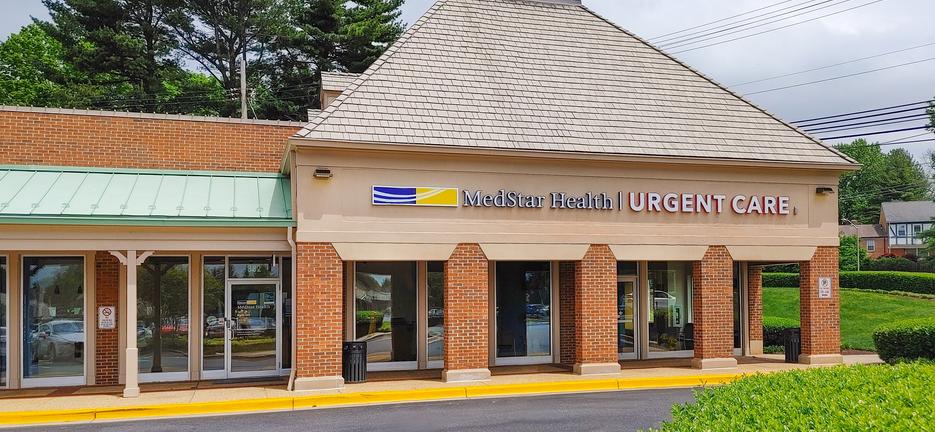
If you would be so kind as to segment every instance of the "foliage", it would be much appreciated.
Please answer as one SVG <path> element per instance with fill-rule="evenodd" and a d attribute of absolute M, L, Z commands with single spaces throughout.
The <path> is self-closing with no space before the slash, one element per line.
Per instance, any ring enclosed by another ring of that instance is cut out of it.
<path fill-rule="evenodd" d="M 382 311 L 356 311 L 356 322 L 370 322 L 382 319 L 384 315 Z"/>
<path fill-rule="evenodd" d="M 888 323 L 907 319 L 928 318 L 935 318 L 935 302 L 928 299 L 920 299 L 892 294 L 849 289 L 842 289 L 840 293 L 841 335 L 842 347 L 865 350 L 875 350 L 872 333 L 877 326 Z M 763 288 L 763 315 L 767 316 L 798 320 L 800 316 L 799 290 L 787 288 Z"/>
<path fill-rule="evenodd" d="M 846 288 L 889 291 L 897 291 L 924 294 L 935 294 L 935 273 L 888 271 L 862 271 L 858 272 L 842 271 L 840 275 L 840 286 Z M 763 287 L 799 287 L 799 275 L 794 273 L 764 273 L 762 283 Z"/>
<path fill-rule="evenodd" d="M 894 149 L 887 153 L 883 153 L 880 146 L 859 139 L 851 143 L 838 145 L 837 149 L 851 157 L 862 165 L 858 171 L 842 174 L 839 180 L 839 201 L 840 217 L 858 224 L 877 223 L 879 216 L 881 202 L 922 200 L 930 197 L 928 180 L 921 165 L 904 149 Z"/>
<path fill-rule="evenodd" d="M 799 273 L 762 273 L 762 287 L 799 287 Z"/>
<path fill-rule="evenodd" d="M 867 259 L 867 252 L 863 248 L 859 247 L 859 238 L 856 236 L 841 236 L 839 243 L 839 269 L 846 271 L 854 271 L 858 270 L 858 261 L 862 265 Z"/>
<path fill-rule="evenodd" d="M 791 329 L 797 329 L 801 327 L 798 320 L 783 317 L 763 316 L 763 343 L 767 346 L 782 346 L 784 343 L 784 331 Z"/>
<path fill-rule="evenodd" d="M 763 431 L 928 430 L 935 421 L 935 411 L 928 408 L 935 405 L 935 364 L 920 362 L 893 366 L 881 365 L 838 366 L 749 376 L 727 385 L 707 388 L 695 392 L 695 401 L 674 406 L 672 410 L 673 420 L 662 423 L 660 431 L 737 431 L 756 430 Z"/>
<path fill-rule="evenodd" d="M 908 320 L 890 323 L 879 326 L 873 333 L 873 338 L 879 354 L 882 359 L 891 363 L 908 360 L 925 359 L 935 360 L 935 317 L 926 319 Z"/>
<path fill-rule="evenodd" d="M 881 257 L 876 259 L 870 259 L 861 263 L 861 270 L 874 271 L 892 271 L 915 272 L 926 272 L 935 273 L 935 262 L 929 261 L 914 261 L 905 257 Z"/>
<path fill-rule="evenodd" d="M 800 270 L 800 266 L 796 262 L 791 264 L 787 264 L 769 265 L 763 266 L 763 273 L 798 273 Z"/>

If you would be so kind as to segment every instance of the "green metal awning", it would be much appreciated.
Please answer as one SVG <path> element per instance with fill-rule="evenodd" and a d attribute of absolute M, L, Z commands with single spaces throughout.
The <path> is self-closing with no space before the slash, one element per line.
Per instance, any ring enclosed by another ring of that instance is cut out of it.
<path fill-rule="evenodd" d="M 293 226 L 290 183 L 289 178 L 279 174 L 148 170 L 104 169 L 69 167 L 0 166 L 0 224 L 57 224 L 167 226 L 235 226 L 252 227 Z"/>

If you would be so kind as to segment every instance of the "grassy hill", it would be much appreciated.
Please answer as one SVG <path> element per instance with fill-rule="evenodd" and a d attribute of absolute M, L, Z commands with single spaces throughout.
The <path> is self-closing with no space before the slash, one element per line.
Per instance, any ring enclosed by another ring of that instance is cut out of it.
<path fill-rule="evenodd" d="M 864 291 L 853 289 L 841 289 L 841 317 L 842 347 L 850 349 L 874 350 L 872 335 L 874 329 L 881 324 L 907 319 L 935 317 L 935 300 L 913 298 L 899 295 Z M 799 320 L 799 290 L 795 288 L 763 288 L 764 315 Z"/>

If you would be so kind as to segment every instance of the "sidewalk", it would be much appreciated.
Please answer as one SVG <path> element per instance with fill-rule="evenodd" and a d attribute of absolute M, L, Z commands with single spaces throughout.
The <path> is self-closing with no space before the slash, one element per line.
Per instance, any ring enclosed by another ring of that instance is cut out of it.
<path fill-rule="evenodd" d="M 589 377 L 578 376 L 566 371 L 506 374 L 510 369 L 497 371 L 489 381 L 480 383 L 444 383 L 439 379 L 405 379 L 406 374 L 395 374 L 397 378 L 358 384 L 348 384 L 342 391 L 290 393 L 282 382 L 252 383 L 242 387 L 199 386 L 188 383 L 145 385 L 140 398 L 126 399 L 119 396 L 119 387 L 106 388 L 94 387 L 78 389 L 71 395 L 59 396 L 46 390 L 19 390 L 0 393 L 0 425 L 8 426 L 39 423 L 81 422 L 152 417 L 223 414 L 263 411 L 283 411 L 338 406 L 517 395 L 701 386 L 725 383 L 744 375 L 817 367 L 782 363 L 782 354 L 741 358 L 737 369 L 704 371 L 691 369 L 686 361 L 675 361 L 624 363 L 622 373 Z M 875 355 L 847 355 L 844 362 L 849 364 L 880 362 Z"/>

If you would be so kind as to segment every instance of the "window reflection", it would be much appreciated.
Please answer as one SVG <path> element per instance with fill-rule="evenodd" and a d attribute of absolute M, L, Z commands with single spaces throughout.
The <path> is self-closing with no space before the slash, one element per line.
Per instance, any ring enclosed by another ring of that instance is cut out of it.
<path fill-rule="evenodd" d="M 693 329 L 691 307 L 692 286 L 691 281 L 691 264 L 686 262 L 649 262 L 648 267 L 648 281 L 649 339 L 650 351 L 676 351 L 693 349 Z"/>
<path fill-rule="evenodd" d="M 84 346 L 85 342 L 84 301 L 84 259 L 80 257 L 28 257 L 23 259 L 23 374 L 24 378 L 71 377 L 84 375 Z"/>
<path fill-rule="evenodd" d="M 271 255 L 266 257 L 229 257 L 229 275 L 231 279 L 270 278 L 279 278 L 279 267 Z"/>
<path fill-rule="evenodd" d="M 354 295 L 356 314 L 355 321 L 356 341 L 367 341 L 368 363 L 404 361 L 416 361 L 417 334 L 416 329 L 416 264 L 412 262 L 357 262 L 356 267 Z"/>
<path fill-rule="evenodd" d="M 496 262 L 496 281 L 497 357 L 547 356 L 551 354 L 551 281 L 550 262 Z"/>
<path fill-rule="evenodd" d="M 444 277 L 443 262 L 427 262 L 427 305 L 428 309 L 427 314 L 427 348 L 429 361 L 443 360 L 444 324 Z"/>
<path fill-rule="evenodd" d="M 177 372 L 188 371 L 189 326 L 188 309 L 189 266 L 187 257 L 149 257 L 140 267 L 138 288 L 139 292 L 137 304 L 138 309 L 137 340 L 139 351 L 139 372 L 144 373 Z"/>
<path fill-rule="evenodd" d="M 617 337 L 618 353 L 631 353 L 635 352 L 635 334 L 636 330 L 635 299 L 637 280 L 637 262 L 617 262 Z"/>
<path fill-rule="evenodd" d="M 7 263 L 5 257 L 0 257 L 0 387 L 7 386 L 7 372 L 8 342 L 7 317 L 6 313 L 7 307 Z"/>
<path fill-rule="evenodd" d="M 225 324 L 224 320 L 225 314 L 225 257 L 205 257 L 203 261 L 203 353 L 202 366 L 203 370 L 223 370 L 225 366 Z"/>

